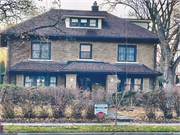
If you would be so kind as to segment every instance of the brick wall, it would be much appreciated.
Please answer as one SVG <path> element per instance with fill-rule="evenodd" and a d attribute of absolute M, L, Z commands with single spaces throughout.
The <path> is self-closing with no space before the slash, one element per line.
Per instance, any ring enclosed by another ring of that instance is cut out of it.
<path fill-rule="evenodd" d="M 98 42 L 89 42 L 71 41 L 73 42 L 67 41 L 53 41 L 51 40 L 51 50 L 51 58 L 53 61 L 64 62 L 71 61 L 75 61 L 80 58 L 79 57 L 80 43 L 91 43 L 92 45 L 92 58 L 96 61 L 102 61 L 106 62 L 113 63 L 117 62 L 118 43 Z M 31 58 L 31 41 L 25 41 L 21 40 L 17 41 L 13 40 L 11 44 L 11 66 L 21 61 L 29 61 L 27 60 Z M 144 64 L 153 70 L 154 66 L 154 46 L 150 44 L 127 44 L 130 45 L 137 45 L 137 60 L 140 64 Z M 121 45 L 125 45 L 126 44 L 120 43 Z"/>

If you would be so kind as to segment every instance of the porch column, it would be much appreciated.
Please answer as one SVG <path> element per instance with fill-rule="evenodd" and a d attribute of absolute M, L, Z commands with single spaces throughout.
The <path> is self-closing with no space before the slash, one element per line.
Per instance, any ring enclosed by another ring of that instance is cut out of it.
<path fill-rule="evenodd" d="M 144 92 L 149 91 L 150 91 L 150 82 L 149 78 L 145 77 L 144 79 L 143 77 L 143 90 Z"/>
<path fill-rule="evenodd" d="M 17 74 L 16 77 L 16 85 L 19 86 L 24 86 L 24 75 L 22 74 Z"/>
<path fill-rule="evenodd" d="M 66 88 L 71 89 L 75 89 L 77 85 L 77 74 L 66 74 Z"/>
<path fill-rule="evenodd" d="M 116 92 L 117 90 L 117 85 L 118 79 L 117 75 L 107 75 L 106 84 L 106 93 L 107 91 L 106 101 L 108 101 L 112 100 L 112 94 Z"/>

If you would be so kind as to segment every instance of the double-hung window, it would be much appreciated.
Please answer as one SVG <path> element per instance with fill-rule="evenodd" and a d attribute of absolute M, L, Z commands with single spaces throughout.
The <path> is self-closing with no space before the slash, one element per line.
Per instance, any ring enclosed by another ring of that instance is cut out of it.
<path fill-rule="evenodd" d="M 80 59 L 92 59 L 92 44 L 80 44 Z"/>
<path fill-rule="evenodd" d="M 44 42 L 33 42 L 32 45 L 32 51 L 31 58 L 34 59 L 50 59 L 50 43 Z"/>
<path fill-rule="evenodd" d="M 136 46 L 128 45 L 127 46 L 123 45 L 119 45 L 118 48 L 118 61 L 131 62 L 135 62 L 136 60 Z"/>

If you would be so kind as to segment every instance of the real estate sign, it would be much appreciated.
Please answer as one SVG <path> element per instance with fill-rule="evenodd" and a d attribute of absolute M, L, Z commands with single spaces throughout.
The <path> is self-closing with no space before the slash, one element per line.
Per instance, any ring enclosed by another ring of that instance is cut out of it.
<path fill-rule="evenodd" d="M 94 109 L 94 114 L 97 115 L 107 115 L 108 107 L 108 105 L 106 104 L 95 104 Z"/>

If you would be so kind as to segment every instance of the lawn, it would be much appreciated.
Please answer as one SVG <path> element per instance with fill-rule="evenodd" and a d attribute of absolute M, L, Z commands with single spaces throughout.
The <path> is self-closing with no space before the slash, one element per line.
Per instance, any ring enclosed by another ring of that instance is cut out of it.
<path fill-rule="evenodd" d="M 17 133 L 34 132 L 179 132 L 180 130 L 180 126 L 129 126 L 125 125 L 121 126 L 117 126 L 117 128 L 115 128 L 114 124 L 113 126 L 107 125 L 97 125 L 75 126 L 12 126 L 6 125 L 8 126 L 4 126 L 4 133 Z"/>

